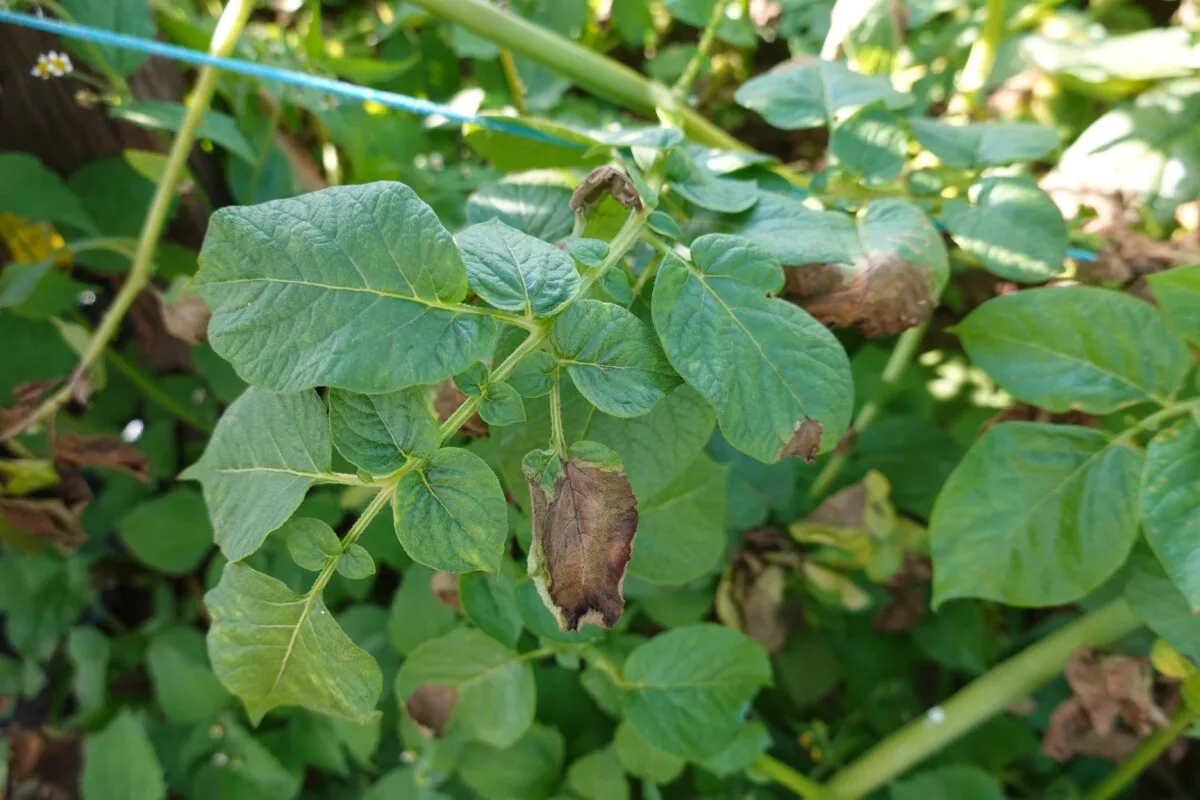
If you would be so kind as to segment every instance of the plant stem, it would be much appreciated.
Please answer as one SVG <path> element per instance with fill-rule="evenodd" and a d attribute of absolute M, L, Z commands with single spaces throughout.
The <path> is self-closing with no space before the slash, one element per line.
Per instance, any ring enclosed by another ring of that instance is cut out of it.
<path fill-rule="evenodd" d="M 684 132 L 695 141 L 711 146 L 745 151 L 748 147 L 686 105 L 676 103 L 670 90 L 612 59 L 519 17 L 477 0 L 414 0 L 417 5 L 511 51 L 567 76 L 580 86 L 603 98 L 652 116 L 660 108 L 674 110 L 682 121 Z M 792 178 L 804 181 L 793 173 Z"/>
<path fill-rule="evenodd" d="M 142 228 L 133 262 L 124 284 L 105 313 L 75 369 L 62 387 L 46 400 L 30 415 L 0 435 L 2 441 L 51 416 L 75 394 L 78 384 L 91 366 L 102 356 L 108 344 L 116 334 L 126 313 L 151 277 L 154 253 L 162 233 L 168 212 L 200 126 L 209 107 L 215 90 L 219 72 L 211 67 L 203 67 L 200 72 L 180 128 L 174 139 Z M 253 9 L 253 0 L 228 0 L 215 29 L 209 50 L 212 55 L 225 56 L 231 52 Z"/>
<path fill-rule="evenodd" d="M 528 114 L 525 99 L 525 88 L 518 71 L 511 51 L 506 48 L 502 48 L 499 55 L 502 68 L 515 108 L 520 115 Z"/>
<path fill-rule="evenodd" d="M 881 375 L 881 384 L 875 395 L 862 406 L 847 432 L 847 438 L 851 440 L 869 426 L 880 412 L 917 351 L 927 326 L 926 322 L 907 330 L 900 336 Z M 830 457 L 810 487 L 808 493 L 809 499 L 814 501 L 824 496 L 843 468 L 848 458 L 848 451 L 839 448 Z"/>
<path fill-rule="evenodd" d="M 967 63 L 959 77 L 957 93 L 950 103 L 950 114 L 970 116 L 979 103 L 985 86 L 993 71 L 1001 41 L 1005 32 L 1006 16 L 1006 0 L 986 0 L 985 17 L 978 38 L 971 48 Z"/>
<path fill-rule="evenodd" d="M 1001 712 L 1012 703 L 1028 694 L 1060 672 L 1070 654 L 1079 647 L 1111 643 L 1138 629 L 1142 624 L 1123 600 L 1115 600 L 1085 615 L 992 669 L 924 716 L 894 733 L 836 775 L 826 786 L 834 795 L 849 800 L 869 794 L 962 735 Z"/>
<path fill-rule="evenodd" d="M 696 51 L 687 64 L 672 90 L 680 99 L 685 98 L 709 53 L 714 42 L 717 28 L 724 16 L 729 0 L 715 0 L 710 16 L 699 40 Z"/>
<path fill-rule="evenodd" d="M 554 372 L 550 396 L 550 406 L 552 441 L 555 452 L 562 459 L 567 459 L 567 448 L 564 429 L 561 400 L 560 377 L 561 370 L 556 368 Z"/>
<path fill-rule="evenodd" d="M 144 397 L 189 426 L 210 435 L 213 431 L 213 426 L 200 420 L 186 408 L 164 392 L 118 352 L 111 348 L 106 348 L 105 355 L 110 364 L 132 382 Z"/>
<path fill-rule="evenodd" d="M 764 753 L 756 759 L 752 768 L 768 777 L 777 784 L 791 791 L 798 796 L 810 800 L 835 800 L 835 796 L 820 784 L 789 766 Z"/>
<path fill-rule="evenodd" d="M 1195 710 L 1185 703 L 1173 715 L 1168 727 L 1155 732 L 1141 743 L 1136 750 L 1102 781 L 1098 784 L 1085 796 L 1084 800 L 1110 800 L 1119 794 L 1145 770 L 1156 761 L 1167 748 L 1195 722 L 1198 716 Z"/>
<path fill-rule="evenodd" d="M 341 541 L 340 548 L 337 554 L 328 559 L 309 591 L 307 597 L 319 596 L 334 574 L 338 560 L 356 543 L 368 526 L 383 508 L 389 503 L 397 481 L 407 472 L 420 464 L 422 460 L 411 460 L 393 476 L 393 481 L 380 489 Z"/>

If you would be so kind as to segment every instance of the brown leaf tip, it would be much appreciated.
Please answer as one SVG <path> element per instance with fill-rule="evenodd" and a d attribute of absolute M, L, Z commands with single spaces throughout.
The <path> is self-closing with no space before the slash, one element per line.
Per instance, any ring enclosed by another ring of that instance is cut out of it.
<path fill-rule="evenodd" d="M 806 418 L 796 424 L 792 438 L 788 441 L 780 452 L 780 459 L 791 457 L 799 457 L 808 462 L 813 462 L 821 444 L 823 432 L 823 426 L 814 420 Z"/>
<path fill-rule="evenodd" d="M 600 200 L 605 192 L 609 192 L 618 202 L 630 209 L 640 209 L 642 205 L 635 185 L 626 173 L 617 168 L 607 165 L 596 168 L 584 178 L 575 190 L 569 203 L 570 208 L 577 211 Z"/>
<path fill-rule="evenodd" d="M 424 735 L 429 738 L 442 738 L 449 723 L 450 717 L 457 703 L 458 695 L 456 687 L 427 683 L 418 686 L 405 702 L 405 710 Z"/>
<path fill-rule="evenodd" d="M 573 447 L 573 456 L 565 461 L 552 457 L 539 473 L 526 468 L 533 508 L 534 539 L 529 558 L 529 570 L 542 596 L 563 630 L 574 631 L 587 622 L 610 628 L 620 619 L 624 608 L 622 588 L 626 567 L 631 557 L 638 520 L 636 498 L 612 451 L 600 455 L 603 460 L 581 457 Z M 580 443 L 598 449 L 594 443 Z"/>

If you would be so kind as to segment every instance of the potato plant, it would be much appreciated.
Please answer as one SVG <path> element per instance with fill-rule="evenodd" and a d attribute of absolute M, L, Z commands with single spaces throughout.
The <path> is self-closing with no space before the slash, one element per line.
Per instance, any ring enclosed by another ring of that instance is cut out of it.
<path fill-rule="evenodd" d="M 62 0 L 44 10 L 83 31 L 48 27 L 21 2 L 0 21 L 64 33 L 63 45 L 31 63 L 27 81 L 76 81 L 90 110 L 161 136 L 166 154 L 133 148 L 59 176 L 34 154 L 0 146 L 0 339 L 9 345 L 0 377 L 0 713 L 6 786 L 13 796 L 380 798 L 879 797 L 1188 797 L 1200 780 L 1183 754 L 1200 711 L 1200 396 L 1200 258 L 1191 17 L 1168 23 L 1134 7 L 1079 10 L 993 0 L 959 7 L 703 0 L 636 2 L 429 0 L 400 4 L 313 1 L 268 15 L 248 0 L 225 3 Z M 87 30 L 163 39 L 238 61 L 204 62 L 183 102 L 144 99 L 131 75 L 153 67 L 129 40 L 86 37 Z M 204 222 L 197 249 L 163 238 L 168 221 L 199 212 Z M 219 165 L 216 189 L 195 166 L 198 157 Z M 282 72 L 245 74 L 248 61 Z"/>

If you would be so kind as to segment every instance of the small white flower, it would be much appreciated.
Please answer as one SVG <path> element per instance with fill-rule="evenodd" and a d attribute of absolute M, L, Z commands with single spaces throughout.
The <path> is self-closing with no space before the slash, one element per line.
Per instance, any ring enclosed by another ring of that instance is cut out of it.
<path fill-rule="evenodd" d="M 70 75 L 73 71 L 73 64 L 68 54 L 64 52 L 49 51 L 46 55 L 51 73 L 59 77 Z"/>
<path fill-rule="evenodd" d="M 53 75 L 50 67 L 49 58 L 45 55 L 39 55 L 36 63 L 31 70 L 31 75 L 43 80 L 49 80 Z"/>

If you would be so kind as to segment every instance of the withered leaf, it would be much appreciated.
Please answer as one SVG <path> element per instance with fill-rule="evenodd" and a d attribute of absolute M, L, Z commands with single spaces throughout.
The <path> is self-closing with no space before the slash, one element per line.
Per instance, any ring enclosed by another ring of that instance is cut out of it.
<path fill-rule="evenodd" d="M 59 382 L 59 378 L 41 381 L 28 382 L 17 385 L 12 391 L 13 407 L 0 408 L 0 430 L 7 432 L 24 424 L 36 410 L 44 395 Z"/>
<path fill-rule="evenodd" d="M 809 314 L 826 324 L 835 327 L 855 327 L 868 337 L 898 334 L 925 321 L 936 303 L 931 294 L 926 273 L 912 264 L 892 256 L 869 258 L 866 264 L 820 264 L 786 267 L 786 293 L 795 299 Z"/>
<path fill-rule="evenodd" d="M 814 420 L 806 418 L 797 425 L 793 436 L 785 446 L 780 453 L 780 459 L 795 456 L 811 463 L 814 459 L 821 444 L 823 429 L 822 425 Z"/>
<path fill-rule="evenodd" d="M 463 613 L 459 593 L 458 574 L 449 572 L 437 571 L 431 576 L 431 591 L 439 603 L 452 609 L 458 613 Z"/>
<path fill-rule="evenodd" d="M 162 297 L 160 307 L 164 328 L 175 338 L 193 345 L 199 344 L 204 341 L 211 312 L 199 294 L 185 293 L 178 297 L 166 296 Z"/>
<path fill-rule="evenodd" d="M 528 570 L 548 608 L 553 612 L 562 630 L 574 631 L 587 622 L 611 628 L 623 614 L 622 585 L 638 522 L 637 502 L 617 454 L 596 442 L 579 442 L 571 447 L 566 460 L 547 450 L 528 453 L 522 467 L 530 489 L 533 517 L 533 541 L 529 553 Z"/>
<path fill-rule="evenodd" d="M 72 433 L 67 433 L 54 439 L 53 448 L 56 461 L 74 466 L 100 466 L 120 470 L 144 481 L 149 480 L 149 461 L 147 456 L 137 449 L 115 437 L 104 435 L 83 435 Z"/>
<path fill-rule="evenodd" d="M 607 192 L 625 207 L 636 210 L 641 208 L 641 202 L 635 185 L 626 173 L 615 167 L 604 165 L 596 168 L 583 179 L 575 190 L 569 203 L 570 208 L 577 211 L 581 208 L 596 202 Z"/>
<path fill-rule="evenodd" d="M 456 687 L 427 683 L 417 687 L 405 702 L 405 710 L 424 735 L 431 738 L 442 738 L 449 723 L 450 717 L 457 703 L 458 693 Z"/>
<path fill-rule="evenodd" d="M 30 499 L 0 498 L 0 514 L 16 529 L 45 540 L 64 553 L 72 551 L 86 540 L 87 534 L 81 526 L 77 514 L 72 512 L 61 499 Z"/>

